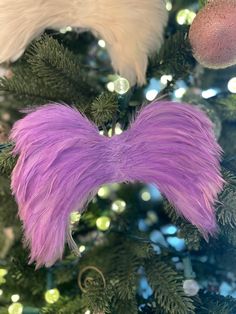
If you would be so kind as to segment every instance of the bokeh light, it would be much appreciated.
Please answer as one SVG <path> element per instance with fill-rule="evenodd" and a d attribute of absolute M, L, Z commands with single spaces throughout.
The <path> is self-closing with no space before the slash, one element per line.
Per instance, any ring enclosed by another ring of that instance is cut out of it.
<path fill-rule="evenodd" d="M 96 221 L 96 225 L 99 230 L 104 231 L 108 230 L 110 226 L 111 220 L 110 218 L 106 216 L 103 216 L 99 218 Z"/>
<path fill-rule="evenodd" d="M 52 289 L 51 289 L 45 292 L 45 299 L 47 303 L 52 304 L 56 303 L 59 299 L 60 297 L 60 293 L 58 289 L 56 288 Z"/>

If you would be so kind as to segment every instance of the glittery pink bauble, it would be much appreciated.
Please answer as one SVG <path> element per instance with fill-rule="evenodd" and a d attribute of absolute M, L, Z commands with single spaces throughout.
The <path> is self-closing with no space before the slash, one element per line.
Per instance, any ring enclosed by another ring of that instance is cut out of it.
<path fill-rule="evenodd" d="M 190 29 L 189 37 L 194 56 L 199 63 L 206 67 L 215 69 L 224 68 L 236 64 L 236 0 L 211 0 L 196 16 Z"/>

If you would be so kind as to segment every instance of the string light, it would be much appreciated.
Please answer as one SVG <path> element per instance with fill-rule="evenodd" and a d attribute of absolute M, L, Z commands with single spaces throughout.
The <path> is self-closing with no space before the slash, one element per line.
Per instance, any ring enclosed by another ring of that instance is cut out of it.
<path fill-rule="evenodd" d="M 166 3 L 166 7 L 167 11 L 171 11 L 172 9 L 172 5 L 171 1 L 167 1 Z"/>
<path fill-rule="evenodd" d="M 8 271 L 6 269 L 2 268 L 0 270 L 0 285 L 6 283 L 6 279 L 4 277 L 7 275 Z"/>
<path fill-rule="evenodd" d="M 72 31 L 72 27 L 70 26 L 68 26 L 60 29 L 60 33 L 64 34 L 68 32 L 71 32 Z"/>
<path fill-rule="evenodd" d="M 81 214 L 80 213 L 75 211 L 74 213 L 73 211 L 70 215 L 70 222 L 71 224 L 75 224 L 79 222 L 81 218 Z"/>
<path fill-rule="evenodd" d="M 1 288 L 0 290 L 0 296 L 4 295 L 3 294 L 3 290 Z"/>
<path fill-rule="evenodd" d="M 150 101 L 153 101 L 156 97 L 158 95 L 158 91 L 154 89 L 150 89 L 152 90 L 147 91 L 146 95 L 146 99 Z"/>
<path fill-rule="evenodd" d="M 178 89 L 174 92 L 176 98 L 180 98 L 179 99 L 183 97 L 183 96 L 186 92 L 186 89 L 182 87 Z"/>
<path fill-rule="evenodd" d="M 228 83 L 228 90 L 232 93 L 236 93 L 236 77 L 234 77 L 230 79 Z"/>
<path fill-rule="evenodd" d="M 106 46 L 106 42 L 103 40 L 101 38 L 98 42 L 98 44 L 101 48 L 105 48 Z"/>
<path fill-rule="evenodd" d="M 128 80 L 122 77 L 119 77 L 118 79 L 114 81 L 114 91 L 119 94 L 122 95 L 128 92 L 130 88 L 130 85 Z"/>
<path fill-rule="evenodd" d="M 82 253 L 86 250 L 86 247 L 83 245 L 82 244 L 79 248 L 79 252 Z"/>
<path fill-rule="evenodd" d="M 15 303 L 19 301 L 20 300 L 20 296 L 17 294 L 15 294 L 11 296 L 11 299 L 13 303 Z"/>
<path fill-rule="evenodd" d="M 58 289 L 54 288 L 55 289 L 51 289 L 45 292 L 45 299 L 47 303 L 52 304 L 56 303 L 59 299 L 60 297 L 60 293 Z"/>
<path fill-rule="evenodd" d="M 3 277 L 7 275 L 8 271 L 6 269 L 2 268 L 0 270 L 0 277 Z"/>
<path fill-rule="evenodd" d="M 117 199 L 119 200 L 117 200 L 113 202 L 111 207 L 113 211 L 119 214 L 120 214 L 125 211 L 126 207 L 126 202 L 123 200 Z"/>
<path fill-rule="evenodd" d="M 148 192 L 150 191 L 144 190 L 141 192 L 141 197 L 143 201 L 147 202 L 151 200 L 151 194 Z"/>
<path fill-rule="evenodd" d="M 23 312 L 23 305 L 20 303 L 14 303 L 10 305 L 8 309 L 8 313 L 11 314 L 22 314 Z"/>
<path fill-rule="evenodd" d="M 107 199 L 109 197 L 110 193 L 110 188 L 108 186 L 105 186 L 101 187 L 98 191 L 98 196 L 103 199 Z"/>
<path fill-rule="evenodd" d="M 204 99 L 208 99 L 215 96 L 216 94 L 217 96 L 217 90 L 212 88 L 207 90 L 206 90 L 202 92 L 202 96 Z"/>
<path fill-rule="evenodd" d="M 114 92 L 115 91 L 114 82 L 110 82 L 106 85 L 107 87 L 107 88 L 110 92 Z"/>
<path fill-rule="evenodd" d="M 160 79 L 160 81 L 163 85 L 167 85 L 168 81 L 172 81 L 173 80 L 173 76 L 171 75 L 162 75 Z"/>
<path fill-rule="evenodd" d="M 180 10 L 177 15 L 176 19 L 178 24 L 182 25 L 187 24 L 187 25 L 191 25 L 196 15 L 196 13 L 192 11 L 191 11 L 188 9 L 182 9 L 184 10 Z"/>
<path fill-rule="evenodd" d="M 108 230 L 110 226 L 111 221 L 109 217 L 105 216 L 103 216 L 99 218 L 96 221 L 96 225 L 99 230 L 104 231 Z"/>

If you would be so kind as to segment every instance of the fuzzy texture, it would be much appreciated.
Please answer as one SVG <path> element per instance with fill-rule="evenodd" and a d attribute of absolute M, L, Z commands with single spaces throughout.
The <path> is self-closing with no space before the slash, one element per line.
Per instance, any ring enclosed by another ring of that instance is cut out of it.
<path fill-rule="evenodd" d="M 11 134 L 11 138 L 15 143 L 14 154 L 20 155 L 12 175 L 12 189 L 19 206 L 19 214 L 24 226 L 26 239 L 31 249 L 31 262 L 36 260 L 38 266 L 45 264 L 49 266 L 62 257 L 64 245 L 69 228 L 69 216 L 72 211 L 84 212 L 87 203 L 97 192 L 102 185 L 111 183 L 132 182 L 154 183 L 159 189 L 175 207 L 179 214 L 183 216 L 198 228 L 206 236 L 213 233 L 217 230 L 213 205 L 223 184 L 219 162 L 221 151 L 214 137 L 211 122 L 201 111 L 189 105 L 167 102 L 153 103 L 142 109 L 128 130 L 111 138 L 100 135 L 96 126 L 74 109 L 64 105 L 52 104 L 41 107 L 16 123 Z"/>
<path fill-rule="evenodd" d="M 236 64 L 236 0 L 212 0 L 198 13 L 191 26 L 189 36 L 190 41 L 193 51 L 194 56 L 199 63 L 206 67 L 215 69 L 224 68 Z"/>
<path fill-rule="evenodd" d="M 69 25 L 75 28 L 82 28 L 89 29 L 96 35 L 103 38 L 107 42 L 107 47 L 114 69 L 129 80 L 131 84 L 139 83 L 140 85 L 145 83 L 145 75 L 149 56 L 158 51 L 161 45 L 163 38 L 164 27 L 166 26 L 168 16 L 164 0 L 108 0 L 73 0 L 69 1 L 59 0 L 0 0 L 0 63 L 10 60 L 15 61 L 24 51 L 29 43 L 47 28 L 58 29 Z"/>

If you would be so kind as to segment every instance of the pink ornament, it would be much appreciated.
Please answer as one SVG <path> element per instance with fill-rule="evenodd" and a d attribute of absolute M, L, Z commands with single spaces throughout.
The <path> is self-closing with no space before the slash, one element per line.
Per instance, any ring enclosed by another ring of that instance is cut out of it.
<path fill-rule="evenodd" d="M 208 68 L 216 69 L 225 68 L 236 64 L 236 0 L 213 0 L 208 3 L 196 16 L 190 29 L 189 37 L 194 56 L 199 63 Z"/>

